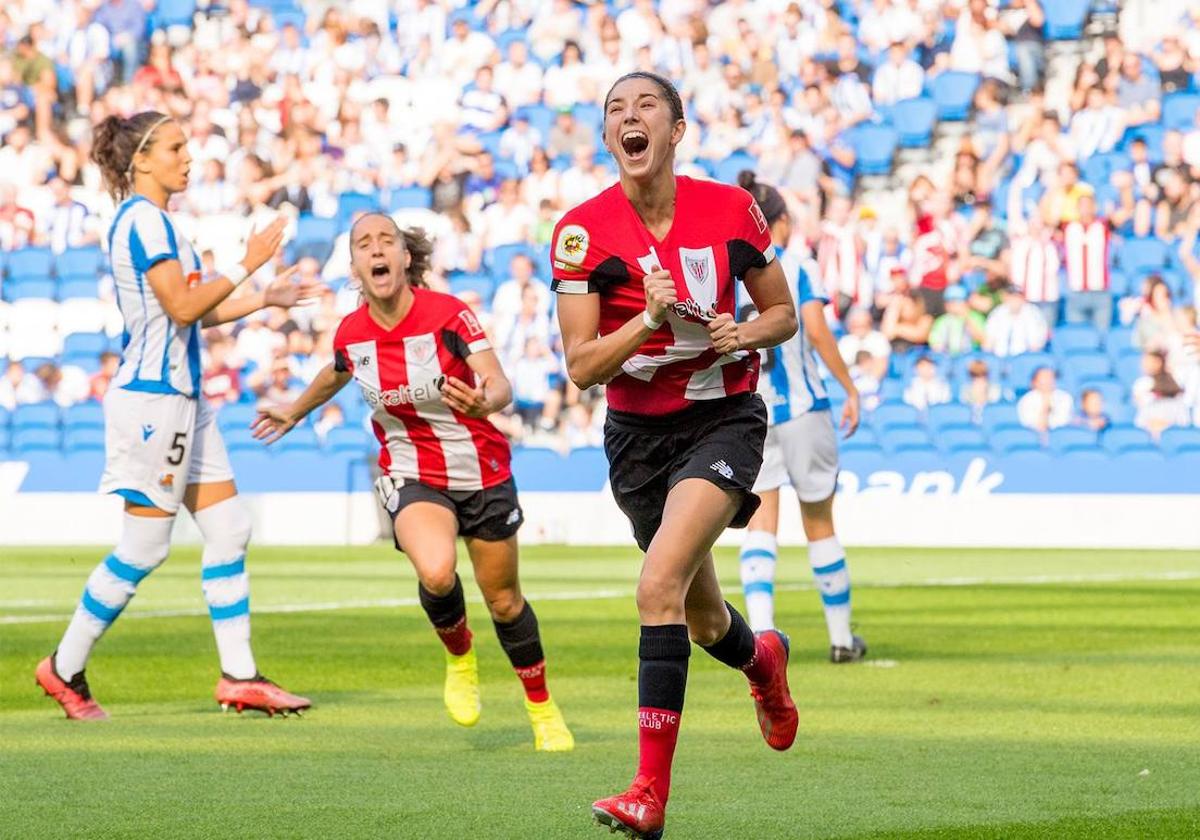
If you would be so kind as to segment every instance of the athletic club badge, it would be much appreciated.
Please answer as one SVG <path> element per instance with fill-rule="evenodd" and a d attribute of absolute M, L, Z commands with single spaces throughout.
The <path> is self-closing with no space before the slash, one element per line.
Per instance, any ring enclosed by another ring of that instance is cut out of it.
<path fill-rule="evenodd" d="M 406 352 L 417 364 L 424 365 L 434 358 L 436 351 L 436 342 L 431 333 L 410 338 L 406 340 Z"/>
<path fill-rule="evenodd" d="M 707 259 L 703 258 L 685 257 L 684 258 L 685 266 L 691 277 L 699 284 L 703 284 L 708 280 L 709 274 L 709 263 Z"/>

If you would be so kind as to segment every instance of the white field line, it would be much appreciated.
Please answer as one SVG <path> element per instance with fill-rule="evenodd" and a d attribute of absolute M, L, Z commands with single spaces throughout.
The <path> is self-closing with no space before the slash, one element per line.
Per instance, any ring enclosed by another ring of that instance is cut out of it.
<path fill-rule="evenodd" d="M 1043 575 L 999 578 L 983 577 L 956 577 L 917 579 L 906 581 L 882 581 L 854 584 L 861 588 L 960 587 L 987 585 L 1039 585 L 1069 583 L 1091 583 L 1153 581 L 1179 581 L 1200 579 L 1200 570 L 1135 573 L 1107 573 L 1068 575 Z M 373 599 L 253 606 L 253 614 L 304 613 L 360 609 L 407 608 L 420 606 L 417 597 L 388 599 Z M 618 588 L 538 593 L 529 593 L 530 602 L 607 600 L 634 597 L 634 587 Z M 129 619 L 192 617 L 207 615 L 207 609 L 190 608 L 173 610 L 150 610 L 129 613 Z M 66 614 L 0 616 L 0 625 L 58 622 L 65 620 Z M 60 601 L 0 601 L 0 608 L 8 607 L 65 604 Z M 803 583 L 777 584 L 778 591 L 805 591 L 815 589 L 811 584 Z M 483 600 L 474 595 L 466 600 L 478 604 Z"/>

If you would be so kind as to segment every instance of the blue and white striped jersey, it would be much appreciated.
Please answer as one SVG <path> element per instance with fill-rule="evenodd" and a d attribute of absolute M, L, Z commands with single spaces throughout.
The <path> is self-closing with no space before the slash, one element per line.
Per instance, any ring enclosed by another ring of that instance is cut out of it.
<path fill-rule="evenodd" d="M 168 316 L 146 280 L 146 274 L 153 265 L 165 260 L 178 260 L 188 283 L 194 285 L 201 279 L 201 262 L 192 245 L 178 233 L 168 214 L 141 195 L 135 195 L 120 205 L 109 231 L 109 253 L 118 303 L 124 322 L 121 364 L 112 385 L 129 390 L 197 397 L 200 392 L 201 366 L 198 323 L 179 331 Z"/>
<path fill-rule="evenodd" d="M 814 349 L 801 321 L 796 334 L 782 345 L 761 352 L 763 361 L 757 389 L 767 406 L 769 423 L 773 425 L 786 422 L 812 411 L 829 410 L 830 402 L 817 363 Z M 826 303 L 828 299 L 816 274 L 816 263 L 810 260 L 807 266 L 796 251 L 775 248 L 795 302 L 798 318 L 801 306 L 815 300 Z M 745 290 L 739 287 L 742 303 L 739 309 L 739 320 L 747 320 L 757 314 Z"/>

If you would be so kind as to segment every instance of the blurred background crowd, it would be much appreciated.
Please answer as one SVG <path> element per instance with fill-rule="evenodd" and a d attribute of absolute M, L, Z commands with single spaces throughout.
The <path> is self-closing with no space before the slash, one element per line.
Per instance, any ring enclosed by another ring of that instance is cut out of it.
<path fill-rule="evenodd" d="M 515 407 L 496 422 L 515 442 L 558 449 L 598 446 L 604 414 L 603 389 L 580 394 L 566 379 L 548 282 L 548 239 L 560 214 L 616 181 L 599 133 L 603 96 L 621 73 L 648 68 L 676 80 L 690 124 L 677 153 L 679 173 L 733 182 L 745 168 L 782 190 L 795 222 L 791 243 L 830 295 L 827 314 L 872 420 L 848 447 L 885 452 L 1091 452 L 1099 457 L 1200 447 L 1200 358 L 1195 351 L 1195 283 L 1200 274 L 1200 5 L 1172 0 L 614 0 L 588 3 L 569 0 L 253 0 L 5 0 L 0 22 L 0 450 L 97 444 L 86 418 L 115 370 L 121 329 L 103 253 L 112 206 L 89 159 L 91 126 L 107 115 L 155 109 L 177 116 L 191 140 L 192 184 L 171 209 L 212 270 L 257 222 L 278 212 L 293 219 L 284 262 L 326 282 L 329 292 L 313 306 L 206 331 L 203 390 L 236 430 L 256 403 L 291 400 L 331 358 L 333 328 L 359 301 L 348 275 L 346 231 L 357 213 L 379 207 L 428 232 L 437 244 L 428 285 L 458 295 L 480 314 L 514 386 Z M 325 410 L 297 445 L 365 445 L 360 400 L 349 392 Z M 62 408 L 53 423 L 20 427 L 21 406 Z"/>

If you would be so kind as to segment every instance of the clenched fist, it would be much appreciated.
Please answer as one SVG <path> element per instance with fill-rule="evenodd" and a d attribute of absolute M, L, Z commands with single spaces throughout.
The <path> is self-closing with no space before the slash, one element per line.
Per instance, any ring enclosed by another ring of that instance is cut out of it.
<path fill-rule="evenodd" d="M 713 349 L 722 354 L 729 354 L 741 349 L 741 340 L 739 334 L 739 325 L 729 313 L 721 313 L 708 323 L 708 328 Z"/>
<path fill-rule="evenodd" d="M 670 309 L 678 300 L 675 284 L 669 272 L 656 265 L 652 272 L 643 277 L 646 300 L 646 311 L 653 320 L 659 322 L 665 320 Z"/>

